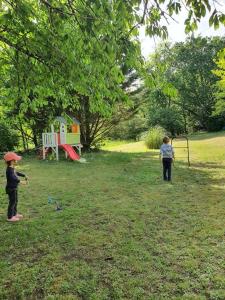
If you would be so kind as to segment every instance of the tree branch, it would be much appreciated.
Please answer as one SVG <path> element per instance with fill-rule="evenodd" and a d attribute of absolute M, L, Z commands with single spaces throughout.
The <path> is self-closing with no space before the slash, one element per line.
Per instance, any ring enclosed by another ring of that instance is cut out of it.
<path fill-rule="evenodd" d="M 45 65 L 49 65 L 48 64 L 42 57 L 37 54 L 33 53 L 17 44 L 12 43 L 10 40 L 5 37 L 1 35 L 0 36 L 0 41 L 1 41 L 5 44 L 6 44 L 10 47 L 24 54 L 29 57 L 34 59 L 40 62 Z"/>
<path fill-rule="evenodd" d="M 136 24 L 132 27 L 128 33 L 128 37 L 132 32 L 133 30 L 139 27 L 139 26 L 144 24 L 145 17 L 147 13 L 148 9 L 148 4 L 149 0 L 144 1 L 145 5 L 144 3 L 144 8 L 142 17 L 141 21 Z"/>

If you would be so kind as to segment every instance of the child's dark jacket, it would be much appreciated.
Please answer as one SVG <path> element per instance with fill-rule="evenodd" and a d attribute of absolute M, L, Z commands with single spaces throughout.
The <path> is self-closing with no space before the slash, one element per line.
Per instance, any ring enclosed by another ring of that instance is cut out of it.
<path fill-rule="evenodd" d="M 7 181 L 6 188 L 6 193 L 10 192 L 11 191 L 17 189 L 19 182 L 20 184 L 20 180 L 17 176 L 26 177 L 25 174 L 18 172 L 16 172 L 14 168 L 11 167 L 7 167 L 6 172 L 6 177 Z"/>

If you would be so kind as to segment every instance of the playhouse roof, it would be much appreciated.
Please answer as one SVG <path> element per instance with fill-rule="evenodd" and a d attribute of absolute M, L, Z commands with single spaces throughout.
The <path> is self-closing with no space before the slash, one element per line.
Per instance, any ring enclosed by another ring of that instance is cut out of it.
<path fill-rule="evenodd" d="M 57 116 L 55 120 L 61 122 L 59 123 L 67 124 L 67 122 L 65 118 L 61 116 Z"/>
<path fill-rule="evenodd" d="M 73 119 L 74 124 L 80 125 L 80 123 L 75 117 L 71 117 L 72 121 Z"/>
<path fill-rule="evenodd" d="M 61 116 L 57 116 L 55 120 L 66 125 L 67 125 L 68 121 L 65 119 L 67 118 L 65 118 Z M 69 119 L 75 124 L 80 125 L 80 122 L 74 117 L 66 116 L 69 117 L 66 119 Z"/>

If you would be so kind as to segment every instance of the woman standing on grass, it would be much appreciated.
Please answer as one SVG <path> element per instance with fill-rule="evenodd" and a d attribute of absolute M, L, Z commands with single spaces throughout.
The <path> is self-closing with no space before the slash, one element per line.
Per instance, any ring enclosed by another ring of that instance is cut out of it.
<path fill-rule="evenodd" d="M 22 157 L 13 152 L 9 152 L 5 154 L 4 159 L 7 165 L 6 172 L 7 183 L 6 186 L 6 194 L 8 194 L 9 201 L 7 217 L 7 221 L 12 222 L 16 222 L 20 220 L 20 219 L 24 217 L 22 215 L 17 213 L 18 195 L 18 190 L 17 190 L 19 183 L 24 184 L 27 182 L 19 180 L 18 176 L 24 177 L 26 181 L 28 179 L 27 178 L 25 174 L 18 172 L 16 172 L 15 167 L 17 161 L 21 160 Z"/>

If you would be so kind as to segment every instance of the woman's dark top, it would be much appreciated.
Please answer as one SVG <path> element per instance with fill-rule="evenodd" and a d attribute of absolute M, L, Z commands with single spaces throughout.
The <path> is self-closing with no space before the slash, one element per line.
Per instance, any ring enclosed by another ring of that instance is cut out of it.
<path fill-rule="evenodd" d="M 6 171 L 6 175 L 7 181 L 6 190 L 11 189 L 16 189 L 20 181 L 18 177 L 18 176 L 25 177 L 26 177 L 26 175 L 22 173 L 18 172 L 17 173 L 13 167 L 7 167 Z"/>

